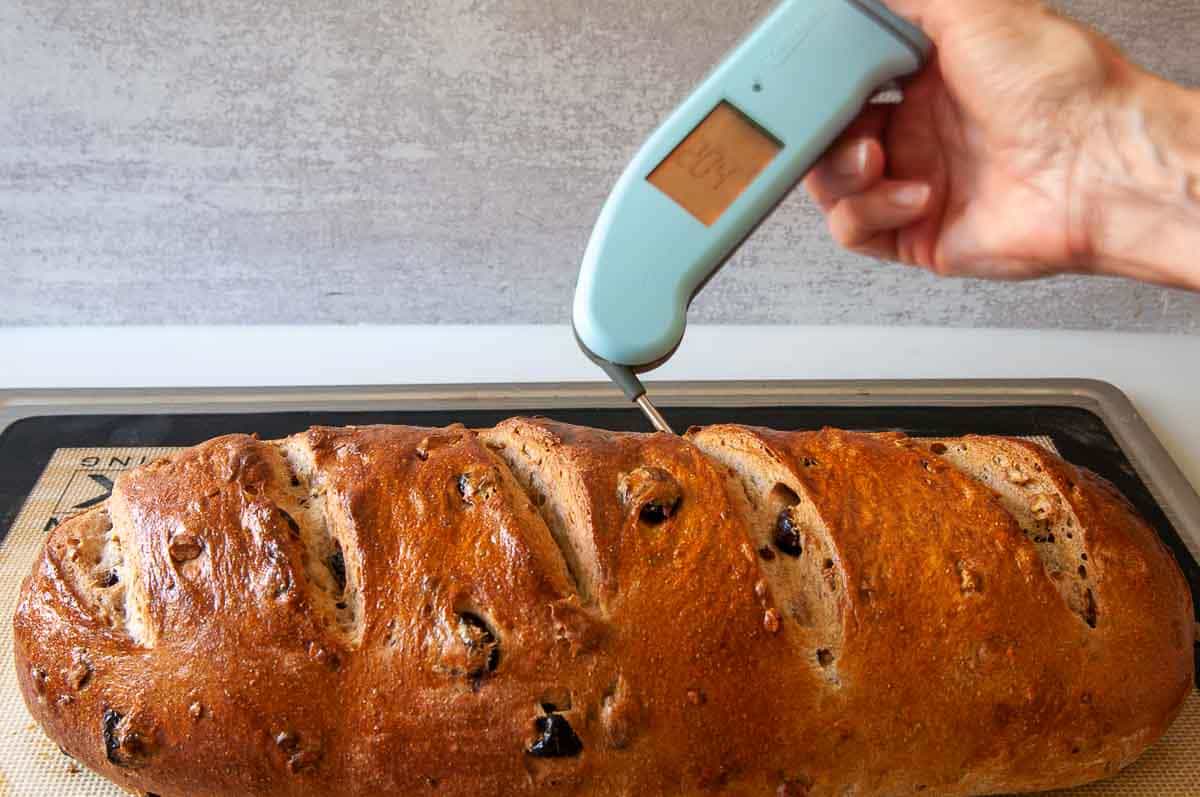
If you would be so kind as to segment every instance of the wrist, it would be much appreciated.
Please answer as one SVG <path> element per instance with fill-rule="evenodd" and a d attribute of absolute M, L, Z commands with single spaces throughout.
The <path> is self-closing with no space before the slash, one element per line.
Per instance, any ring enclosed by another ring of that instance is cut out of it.
<path fill-rule="evenodd" d="M 1200 166 L 1200 94 L 1170 83 L 1119 60 L 1114 60 L 1111 85 L 1095 109 L 1074 173 L 1072 239 L 1081 268 L 1093 272 L 1200 290 Z"/>

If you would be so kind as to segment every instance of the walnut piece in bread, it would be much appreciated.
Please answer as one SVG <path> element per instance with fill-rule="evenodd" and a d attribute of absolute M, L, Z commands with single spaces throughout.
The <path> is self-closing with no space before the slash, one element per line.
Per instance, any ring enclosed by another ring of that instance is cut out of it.
<path fill-rule="evenodd" d="M 833 431 L 784 433 L 729 425 L 695 430 L 685 438 L 614 433 L 517 418 L 492 429 L 320 428 L 274 443 L 241 436 L 219 438 L 119 478 L 110 501 L 55 528 L 25 585 L 14 621 L 17 673 L 27 705 L 49 736 L 71 756 L 130 791 L 168 796 L 643 794 L 974 795 L 1068 787 L 1113 775 L 1164 733 L 1192 689 L 1193 617 L 1188 587 L 1156 534 L 1108 484 L 1037 448 L 993 438 L 934 441 Z"/>

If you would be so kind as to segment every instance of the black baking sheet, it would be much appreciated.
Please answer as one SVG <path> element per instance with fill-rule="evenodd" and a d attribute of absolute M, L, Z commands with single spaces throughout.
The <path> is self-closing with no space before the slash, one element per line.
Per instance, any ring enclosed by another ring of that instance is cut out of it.
<path fill-rule="evenodd" d="M 531 415 L 616 431 L 649 431 L 643 416 L 634 409 L 558 409 L 531 407 L 525 410 L 482 411 L 478 410 L 366 412 L 276 412 L 225 414 L 183 414 L 73 415 L 33 417 L 17 421 L 0 434 L 0 542 L 7 535 L 25 499 L 56 449 L 68 447 L 189 446 L 226 433 L 255 433 L 265 439 L 284 437 L 316 425 L 401 424 L 438 427 L 460 422 L 473 427 L 491 426 L 511 416 Z M 914 436 L 959 436 L 969 434 L 1050 437 L 1066 460 L 1093 471 L 1114 483 L 1158 532 L 1177 559 L 1191 587 L 1194 600 L 1200 595 L 1200 567 L 1100 416 L 1081 408 L 1046 406 L 847 407 L 829 406 L 777 407 L 724 407 L 667 408 L 664 413 L 677 430 L 696 425 L 732 422 L 788 430 L 806 430 L 830 427 L 863 431 L 899 430 Z"/>

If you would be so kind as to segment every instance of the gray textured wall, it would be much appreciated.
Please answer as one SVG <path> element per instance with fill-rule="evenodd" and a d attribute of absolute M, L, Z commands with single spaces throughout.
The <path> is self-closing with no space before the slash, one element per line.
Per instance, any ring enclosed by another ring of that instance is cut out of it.
<path fill-rule="evenodd" d="M 564 322 L 580 255 L 599 206 L 636 145 L 769 0 L 173 0 L 0 0 L 0 324 L 157 323 Z M 1200 298 L 1120 282 L 1065 280 L 1031 286 L 945 281 L 841 254 L 828 242 L 813 208 L 797 196 L 696 304 L 701 321 L 1088 327 L 1200 332 Z M 1072 0 L 1066 8 L 1116 36 L 1137 58 L 1177 80 L 1200 85 L 1200 5 L 1194 0 Z"/>

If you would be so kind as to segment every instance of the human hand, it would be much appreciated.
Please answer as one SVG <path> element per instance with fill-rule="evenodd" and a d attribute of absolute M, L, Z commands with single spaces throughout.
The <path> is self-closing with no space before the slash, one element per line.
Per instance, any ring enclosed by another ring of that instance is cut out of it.
<path fill-rule="evenodd" d="M 943 275 L 1025 279 L 1067 271 L 1089 271 L 1095 266 L 1085 203 L 1077 179 L 1086 144 L 1119 91 L 1128 68 L 1116 49 L 1098 35 L 1031 0 L 888 0 L 890 6 L 925 29 L 937 45 L 935 60 L 906 87 L 901 105 L 869 107 L 805 180 L 806 188 L 826 213 L 832 234 L 841 245 L 860 253 L 919 266 Z"/>

